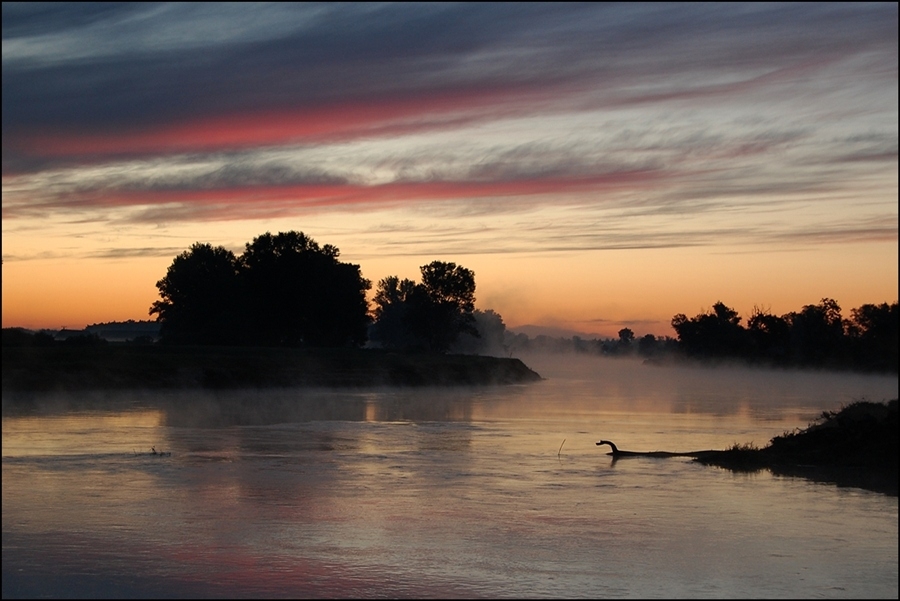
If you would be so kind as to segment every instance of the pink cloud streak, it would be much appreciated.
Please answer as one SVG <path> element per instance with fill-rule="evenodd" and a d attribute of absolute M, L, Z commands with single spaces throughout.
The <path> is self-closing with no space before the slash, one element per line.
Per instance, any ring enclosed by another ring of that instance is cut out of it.
<path fill-rule="evenodd" d="M 42 131 L 14 133 L 7 137 L 7 146 L 28 155 L 52 158 L 115 155 L 164 154 L 207 151 L 244 149 L 253 147 L 339 140 L 369 135 L 393 135 L 462 124 L 521 110 L 550 96 L 546 90 L 534 91 L 506 87 L 502 90 L 482 90 L 438 93 L 430 96 L 365 102 L 351 102 L 333 105 L 214 116 L 189 121 L 106 132 L 60 131 L 56 132 Z"/>

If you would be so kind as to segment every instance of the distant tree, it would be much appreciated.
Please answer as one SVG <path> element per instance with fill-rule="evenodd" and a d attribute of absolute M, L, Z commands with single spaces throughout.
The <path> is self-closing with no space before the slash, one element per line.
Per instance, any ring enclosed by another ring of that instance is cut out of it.
<path fill-rule="evenodd" d="M 35 346 L 52 346 L 55 342 L 53 335 L 45 331 L 39 331 L 34 334 L 34 340 Z"/>
<path fill-rule="evenodd" d="M 635 334 L 631 329 L 626 327 L 619 330 L 618 333 L 618 339 L 616 343 L 617 349 L 617 354 L 629 354 L 633 352 L 632 346 L 635 339 Z"/>
<path fill-rule="evenodd" d="M 687 355 L 705 357 L 728 356 L 783 365 L 836 368 L 848 368 L 896 372 L 898 363 L 898 339 L 900 332 L 898 303 L 867 304 L 852 310 L 850 319 L 843 319 L 840 306 L 833 298 L 822 298 L 818 304 L 804 305 L 800 311 L 788 313 L 779 317 L 755 306 L 745 331 L 740 325 L 740 318 L 735 311 L 721 303 L 716 303 L 711 310 L 689 319 L 683 313 L 673 316 L 672 325 L 678 335 L 678 349 Z"/>
<path fill-rule="evenodd" d="M 785 318 L 774 315 L 769 311 L 754 307 L 752 315 L 748 320 L 748 332 L 752 349 L 751 352 L 755 359 L 770 360 L 777 363 L 782 363 L 787 359 L 790 346 L 790 325 Z"/>
<path fill-rule="evenodd" d="M 161 323 L 160 336 L 163 343 L 186 344 L 222 344 L 232 341 L 239 319 L 237 261 L 233 253 L 222 247 L 216 247 L 203 243 L 196 243 L 188 250 L 178 255 L 167 270 L 166 276 L 156 283 L 161 299 L 152 304 L 149 313 L 157 315 L 157 320 Z"/>
<path fill-rule="evenodd" d="M 69 346 L 83 347 L 94 346 L 103 346 L 108 344 L 108 341 L 96 334 L 85 332 L 66 338 L 63 342 L 64 345 Z"/>
<path fill-rule="evenodd" d="M 676 331 L 680 345 L 688 355 L 703 357 L 726 357 L 741 356 L 746 352 L 747 344 L 746 332 L 740 324 L 741 319 L 736 311 L 719 301 L 714 304 L 711 310 L 688 319 L 683 313 L 672 317 L 672 327 Z"/>
<path fill-rule="evenodd" d="M 508 349 L 508 353 L 513 354 L 523 352 L 527 352 L 533 350 L 532 342 L 529 336 L 524 333 L 514 333 L 508 330 L 507 330 L 504 337 L 504 347 Z"/>
<path fill-rule="evenodd" d="M 474 315 L 475 281 L 473 272 L 452 262 L 435 261 L 421 267 L 422 281 L 418 284 L 392 276 L 379 281 L 375 296 L 375 323 L 372 328 L 372 341 L 389 348 L 419 349 L 446 353 L 462 333 L 467 333 L 475 337 L 479 336 Z"/>
<path fill-rule="evenodd" d="M 638 354 L 644 357 L 650 357 L 657 353 L 657 342 L 656 337 L 652 334 L 647 334 L 638 340 Z"/>
<path fill-rule="evenodd" d="M 876 369 L 897 371 L 898 362 L 898 339 L 900 332 L 900 306 L 895 302 L 891 304 L 866 304 L 851 310 L 851 319 L 845 323 L 845 329 L 850 335 L 854 362 L 859 366 Z"/>
<path fill-rule="evenodd" d="M 52 346 L 55 342 L 53 336 L 45 332 L 32 332 L 22 328 L 14 327 L 2 328 L 2 347 L 9 347 Z"/>
<path fill-rule="evenodd" d="M 838 364 L 843 360 L 844 324 L 841 314 L 841 308 L 835 300 L 828 298 L 823 298 L 818 305 L 805 305 L 800 312 L 789 313 L 784 317 L 790 326 L 791 352 L 793 361 L 801 365 L 823 365 L 827 363 Z"/>

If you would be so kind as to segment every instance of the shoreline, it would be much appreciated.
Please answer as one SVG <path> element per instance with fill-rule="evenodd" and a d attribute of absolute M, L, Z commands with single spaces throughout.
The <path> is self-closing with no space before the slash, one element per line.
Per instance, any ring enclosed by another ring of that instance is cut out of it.
<path fill-rule="evenodd" d="M 727 450 L 702 452 L 693 461 L 739 472 L 752 472 L 766 469 L 778 476 L 798 477 L 845 486 L 857 487 L 898 497 L 898 400 L 894 399 L 886 403 L 856 401 L 835 412 L 823 412 L 820 418 L 806 427 L 774 437 L 766 447 L 758 448 L 748 445 L 736 445 Z"/>
<path fill-rule="evenodd" d="M 254 347 L 177 347 L 110 344 L 86 347 L 3 347 L 3 392 L 47 392 L 137 388 L 160 389 L 203 389 L 214 390 L 303 386 L 312 387 L 414 386 L 473 386 L 519 384 L 539 381 L 544 379 L 518 359 L 473 355 L 447 355 L 424 353 L 406 353 L 376 349 L 313 349 Z"/>

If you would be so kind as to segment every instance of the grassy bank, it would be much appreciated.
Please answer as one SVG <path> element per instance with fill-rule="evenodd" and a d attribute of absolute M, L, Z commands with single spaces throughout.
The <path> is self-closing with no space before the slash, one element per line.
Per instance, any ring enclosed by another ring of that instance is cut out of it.
<path fill-rule="evenodd" d="M 824 412 L 818 420 L 807 427 L 773 438 L 765 448 L 756 448 L 750 445 L 738 445 L 728 450 L 705 453 L 695 459 L 706 464 L 719 466 L 738 471 L 752 471 L 767 469 L 778 475 L 799 476 L 821 481 L 865 488 L 894 495 L 898 495 L 898 400 L 894 399 L 888 403 L 857 401 L 836 412 Z"/>
<path fill-rule="evenodd" d="M 511 384 L 537 381 L 542 378 L 518 359 L 477 356 L 400 353 L 370 349 L 314 349 L 215 347 L 169 347 L 157 345 L 114 345 L 82 346 L 3 347 L 2 387 L 4 391 L 59 391 L 138 388 L 160 389 L 189 388 L 221 389 L 250 387 L 257 388 L 296 386 L 441 386 Z"/>

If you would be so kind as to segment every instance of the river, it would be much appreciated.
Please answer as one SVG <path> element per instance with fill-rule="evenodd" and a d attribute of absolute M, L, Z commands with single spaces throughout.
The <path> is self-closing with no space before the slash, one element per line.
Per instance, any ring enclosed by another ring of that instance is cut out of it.
<path fill-rule="evenodd" d="M 722 448 L 751 441 L 762 447 L 772 438 L 860 398 L 883 401 L 897 397 L 898 377 L 740 368 L 676 368 L 581 356 L 525 356 L 525 362 L 547 379 L 536 384 L 462 389 L 368 389 L 150 393 L 138 391 L 45 396 L 24 405 L 4 398 L 2 426 L 2 537 L 3 597 L 143 597 L 582 598 L 761 597 L 898 598 L 898 498 L 875 492 L 764 472 L 737 473 L 679 458 L 627 458 L 614 461 L 594 442 L 605 437 L 624 449 L 682 451 Z"/>

